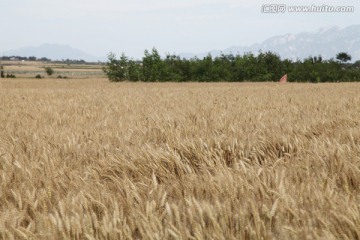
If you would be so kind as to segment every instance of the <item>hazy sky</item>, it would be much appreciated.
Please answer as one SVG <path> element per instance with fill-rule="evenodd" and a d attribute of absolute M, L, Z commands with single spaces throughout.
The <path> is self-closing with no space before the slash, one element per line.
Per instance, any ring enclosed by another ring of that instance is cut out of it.
<path fill-rule="evenodd" d="M 168 52 L 182 53 L 187 52 L 199 53 L 215 49 L 223 49 L 236 45 L 248 45 L 262 41 L 269 37 L 287 33 L 297 33 L 305 31 L 314 31 L 319 28 L 331 25 L 337 25 L 341 27 L 360 23 L 360 1 L 356 0 L 310 0 L 275 0 L 250 1 L 238 0 L 1 0 L 0 17 L 0 52 L 12 49 L 28 46 L 36 46 L 46 43 L 66 44 L 97 56 L 104 56 L 111 51 L 117 53 L 124 52 L 128 55 L 134 57 L 142 56 L 144 49 L 149 49 L 155 46 L 161 53 Z M 306 5 L 355 6 L 354 13 L 292 13 L 288 12 L 275 14 L 261 12 L 262 5 L 271 3 L 293 5 Z"/>

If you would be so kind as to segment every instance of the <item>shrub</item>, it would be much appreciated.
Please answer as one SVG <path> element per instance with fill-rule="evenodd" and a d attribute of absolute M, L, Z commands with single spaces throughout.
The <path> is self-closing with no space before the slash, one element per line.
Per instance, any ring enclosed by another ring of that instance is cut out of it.
<path fill-rule="evenodd" d="M 12 74 L 8 74 L 7 73 L 6 78 L 16 78 L 16 76 Z"/>
<path fill-rule="evenodd" d="M 54 70 L 50 67 L 45 67 L 45 72 L 49 75 L 47 76 L 51 76 L 54 72 Z"/>

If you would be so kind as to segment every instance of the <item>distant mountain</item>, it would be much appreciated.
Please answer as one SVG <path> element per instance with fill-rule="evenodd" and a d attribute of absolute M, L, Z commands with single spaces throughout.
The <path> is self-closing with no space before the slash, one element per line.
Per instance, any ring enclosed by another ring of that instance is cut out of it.
<path fill-rule="evenodd" d="M 345 28 L 334 26 L 319 29 L 314 32 L 305 32 L 297 34 L 288 34 L 272 37 L 259 44 L 254 44 L 250 46 L 235 46 L 222 50 L 224 51 L 214 50 L 209 52 L 197 54 L 188 53 L 180 54 L 181 57 L 190 58 L 197 56 L 197 57 L 201 58 L 210 53 L 213 56 L 218 56 L 222 53 L 227 54 L 231 53 L 236 54 L 243 54 L 247 52 L 251 52 L 257 54 L 260 50 L 264 52 L 269 51 L 275 52 L 280 55 L 283 59 L 286 58 L 294 60 L 299 59 L 301 60 L 310 56 L 314 56 L 321 55 L 325 59 L 335 58 L 336 54 L 343 51 L 349 53 L 352 57 L 352 61 L 360 60 L 360 25 L 353 25 Z"/>
<path fill-rule="evenodd" d="M 95 62 L 99 60 L 104 60 L 99 57 L 93 56 L 86 53 L 78 49 L 73 48 L 67 45 L 51 44 L 44 44 L 37 47 L 25 47 L 17 49 L 7 51 L 3 52 L 3 56 L 20 56 L 25 57 L 34 56 L 38 58 L 45 57 L 54 60 L 60 60 L 64 59 L 78 60 L 93 61 Z"/>

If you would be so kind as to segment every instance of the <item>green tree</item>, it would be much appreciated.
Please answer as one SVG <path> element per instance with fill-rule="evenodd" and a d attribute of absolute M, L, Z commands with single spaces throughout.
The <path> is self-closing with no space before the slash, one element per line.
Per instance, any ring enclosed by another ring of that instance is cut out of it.
<path fill-rule="evenodd" d="M 257 78 L 262 81 L 277 81 L 283 74 L 283 69 L 282 62 L 279 56 L 279 55 L 276 54 L 270 51 L 263 53 L 261 51 L 257 57 L 260 70 L 257 74 Z"/>
<path fill-rule="evenodd" d="M 116 59 L 116 55 L 113 53 L 109 53 L 108 56 L 108 61 L 103 69 L 104 73 L 106 74 L 110 81 L 117 82 L 126 80 L 128 76 L 128 59 L 124 53 L 123 52 L 119 60 Z"/>
<path fill-rule="evenodd" d="M 352 59 L 351 55 L 347 54 L 349 53 L 343 52 L 341 52 L 336 55 L 336 59 L 343 63 L 347 63 L 346 62 L 351 60 Z"/>
<path fill-rule="evenodd" d="M 142 73 L 141 64 L 133 60 L 130 60 L 128 63 L 128 76 L 130 81 L 138 81 L 142 80 Z"/>
<path fill-rule="evenodd" d="M 353 65 L 353 67 L 358 68 L 360 68 L 360 60 L 356 61 Z"/>
<path fill-rule="evenodd" d="M 242 56 L 238 56 L 235 61 L 236 61 L 237 69 L 239 75 L 242 80 L 243 81 L 258 80 L 257 78 L 263 71 L 259 66 L 259 62 L 258 58 L 253 55 L 255 54 L 248 52 L 250 53 L 246 53 Z"/>
<path fill-rule="evenodd" d="M 232 62 L 231 55 L 229 55 L 221 54 L 220 56 L 215 58 L 213 64 L 212 70 L 211 73 L 212 77 L 212 81 L 231 81 L 232 78 L 231 69 Z"/>
<path fill-rule="evenodd" d="M 156 48 L 153 48 L 151 52 L 151 53 L 147 50 L 144 51 L 143 64 L 143 75 L 144 81 L 164 81 L 165 79 L 165 66 Z"/>
<path fill-rule="evenodd" d="M 183 74 L 180 67 L 181 66 L 180 61 L 181 63 L 180 57 L 175 55 L 176 54 L 170 55 L 172 54 L 166 54 L 166 56 L 163 62 L 164 62 L 164 80 L 167 81 L 181 81 L 183 77 Z"/>

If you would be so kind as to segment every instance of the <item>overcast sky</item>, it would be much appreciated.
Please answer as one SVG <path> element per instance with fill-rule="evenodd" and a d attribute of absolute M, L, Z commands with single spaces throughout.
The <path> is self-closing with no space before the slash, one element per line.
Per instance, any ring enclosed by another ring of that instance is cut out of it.
<path fill-rule="evenodd" d="M 45 43 L 66 44 L 96 56 L 104 56 L 111 51 L 117 53 L 123 52 L 132 57 L 139 57 L 143 55 L 144 49 L 149 49 L 155 46 L 161 53 L 170 52 L 180 53 L 187 52 L 197 53 L 209 51 L 215 49 L 223 49 L 236 45 L 248 45 L 259 42 L 276 35 L 312 31 L 331 25 L 336 25 L 342 27 L 360 23 L 360 1 L 356 0 L 313 0 L 309 1 L 291 0 L 265 0 L 259 1 L 229 0 L 1 0 L 0 17 L 0 52 L 27 46 L 38 46 Z M 312 5 L 355 6 L 354 13 L 284 13 L 272 14 L 260 12 L 262 5 L 271 3 L 294 5 Z"/>

